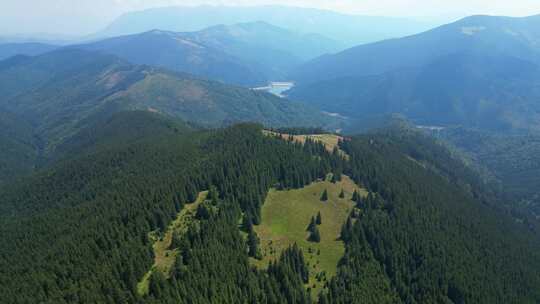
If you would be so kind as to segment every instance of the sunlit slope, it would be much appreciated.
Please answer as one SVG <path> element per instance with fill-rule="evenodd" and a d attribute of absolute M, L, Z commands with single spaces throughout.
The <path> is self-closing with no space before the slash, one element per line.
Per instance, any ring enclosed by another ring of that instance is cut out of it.
<path fill-rule="evenodd" d="M 316 276 L 324 272 L 327 279 L 335 275 L 339 259 L 343 256 L 345 249 L 344 243 L 339 239 L 341 228 L 346 221 L 355 204 L 351 199 L 355 190 L 365 194 L 349 177 L 343 176 L 342 181 L 335 183 L 327 181 L 316 182 L 301 189 L 280 191 L 274 189 L 270 191 L 262 208 L 262 223 L 254 228 L 260 238 L 261 249 L 263 257 L 261 261 L 252 260 L 259 266 L 264 268 L 271 261 L 275 261 L 284 249 L 295 243 L 299 245 L 303 251 L 310 269 L 310 281 L 308 286 L 318 291 L 324 286 L 326 280 L 317 281 Z M 320 211 L 322 222 L 318 227 L 321 235 L 321 242 L 317 243 L 308 241 L 309 233 L 307 229 L 312 217 L 316 216 Z M 321 201 L 321 196 L 325 189 L 328 193 L 328 201 Z M 344 198 L 339 198 L 340 191 L 344 191 Z"/>

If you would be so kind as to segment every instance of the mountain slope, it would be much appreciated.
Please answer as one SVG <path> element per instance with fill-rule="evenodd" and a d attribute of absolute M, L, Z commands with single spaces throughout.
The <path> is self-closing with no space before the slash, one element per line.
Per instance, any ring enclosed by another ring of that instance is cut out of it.
<path fill-rule="evenodd" d="M 176 7 L 158 8 L 124 14 L 96 36 L 99 37 L 109 37 L 143 32 L 158 28 L 165 30 L 182 32 L 189 31 L 198 31 L 217 24 L 229 25 L 239 23 L 263 21 L 289 30 L 307 34 L 316 33 L 344 43 L 344 47 L 417 33 L 435 27 L 434 23 L 416 21 L 407 19 L 386 17 L 359 16 L 342 14 L 331 11 L 287 6 L 254 6 L 250 7 L 234 6 L 180 6 Z"/>
<path fill-rule="evenodd" d="M 456 22 L 422 33 L 408 37 L 383 41 L 371 44 L 357 46 L 334 55 L 324 56 L 305 64 L 292 74 L 294 79 L 300 82 L 306 83 L 344 77 L 374 75 L 380 74 L 394 70 L 408 68 L 418 68 L 426 65 L 441 57 L 457 53 L 464 53 L 500 55 L 510 56 L 540 64 L 540 15 L 522 18 L 482 16 L 468 17 Z"/>
<path fill-rule="evenodd" d="M 191 74 L 210 79 L 247 86 L 254 86 L 264 84 L 267 79 L 262 72 L 249 66 L 240 59 L 219 49 L 199 43 L 180 34 L 155 30 L 137 35 L 114 38 L 78 47 L 89 50 L 96 50 L 115 55 L 135 64 L 145 64 Z"/>
<path fill-rule="evenodd" d="M 40 143 L 34 135 L 32 126 L 19 117 L 5 111 L 0 111 L 0 187 L 20 176 L 30 173 L 34 168 L 39 156 L 39 147 Z"/>
<path fill-rule="evenodd" d="M 296 74 L 299 85 L 287 94 L 291 98 L 311 103 L 326 111 L 353 116 L 361 116 L 400 113 L 419 124 L 438 125 L 460 125 L 498 131 L 540 131 L 539 96 L 540 31 L 537 26 L 540 22 L 540 16 L 521 18 L 475 16 L 414 36 L 356 47 L 336 55 L 322 57 L 300 68 Z"/>
<path fill-rule="evenodd" d="M 505 131 L 524 131 L 529 130 L 540 131 L 540 105 L 536 102 L 540 96 L 540 68 L 533 63 L 508 56 L 478 55 L 463 53 L 441 57 L 423 67 L 415 69 L 400 69 L 380 75 L 339 78 L 296 87 L 287 93 L 290 98 L 307 102 L 326 111 L 364 119 L 368 116 L 395 113 L 402 113 L 419 125 L 462 125 L 490 130 Z"/>
<path fill-rule="evenodd" d="M 91 50 L 97 50 L 113 54 L 136 64 L 146 64 L 192 74 L 202 77 L 247 86 L 265 85 L 267 81 L 283 79 L 289 70 L 303 62 L 328 52 L 337 51 L 337 43 L 326 38 L 315 35 L 301 35 L 261 22 L 228 25 L 222 25 L 209 28 L 200 31 L 179 33 L 155 30 L 139 34 L 112 38 L 85 45 L 75 47 Z"/>
<path fill-rule="evenodd" d="M 24 55 L 33 56 L 42 54 L 53 50 L 57 48 L 57 46 L 47 44 L 39 43 L 7 43 L 3 44 L 0 44 L 0 61 L 10 57 L 17 55 Z"/>
<path fill-rule="evenodd" d="M 121 143 L 66 161 L 0 191 L 0 213 L 2 240 L 0 244 L 0 301 L 8 303 L 48 302 L 61 303 L 85 302 L 136 303 L 195 303 L 220 302 L 311 303 L 317 296 L 305 285 L 310 270 L 303 254 L 316 258 L 314 252 L 301 253 L 297 245 L 287 249 L 266 269 L 255 269 L 250 263 L 248 248 L 260 246 L 250 223 L 259 224 L 262 204 L 270 188 L 299 189 L 331 172 L 344 172 L 370 192 L 356 203 L 356 210 L 340 231 L 346 249 L 336 277 L 327 279 L 327 291 L 320 295 L 323 303 L 400 303 L 536 303 L 540 298 L 539 245 L 537 237 L 505 215 L 491 209 L 485 192 L 452 169 L 462 166 L 442 148 L 415 134 L 378 133 L 349 138 L 340 145 L 350 157 L 347 161 L 331 154 L 321 145 L 308 141 L 304 145 L 264 135 L 260 126 L 245 124 L 223 130 L 171 133 L 166 130 L 131 143 Z M 167 251 L 174 256 L 169 272 L 154 271 L 148 279 L 148 293 L 139 294 L 137 284 L 154 264 L 153 239 L 163 236 L 177 215 L 206 190 L 210 190 L 206 201 L 199 205 L 186 232 L 175 234 Z M 136 112 L 119 120 L 135 127 L 141 119 Z M 250 232 L 252 241 L 248 241 L 238 228 L 242 218 L 242 227 Z M 158 118 L 150 116 L 145 120 L 154 126 L 162 125 Z"/>
<path fill-rule="evenodd" d="M 241 121 L 258 121 L 271 126 L 318 125 L 336 121 L 335 119 L 303 105 L 279 98 L 269 94 L 209 81 L 196 79 L 186 74 L 180 74 L 146 66 L 138 66 L 132 65 L 113 56 L 71 49 L 65 49 L 33 58 L 17 57 L 0 63 L 0 93 L 5 96 L 0 105 L 36 125 L 36 133 L 47 142 L 47 149 L 53 148 L 96 120 L 102 119 L 122 110 L 141 110 L 157 112 L 188 121 L 214 127 Z"/>
<path fill-rule="evenodd" d="M 501 184 L 504 192 L 512 201 L 516 216 L 526 218 L 529 225 L 534 228 L 534 221 L 537 227 L 540 216 L 540 171 L 540 137 L 534 134 L 522 135 L 509 135 L 488 133 L 473 129 L 459 128 L 450 128 L 433 135 L 449 142 L 469 155 L 473 161 L 488 169 Z"/>

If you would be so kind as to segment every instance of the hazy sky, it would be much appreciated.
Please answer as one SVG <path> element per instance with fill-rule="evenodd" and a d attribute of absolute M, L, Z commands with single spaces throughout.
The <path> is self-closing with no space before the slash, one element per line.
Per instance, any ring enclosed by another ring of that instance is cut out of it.
<path fill-rule="evenodd" d="M 416 17 L 459 17 L 472 14 L 487 14 L 520 16 L 536 14 L 540 13 L 540 0 L 223 0 L 219 1 L 203 0 L 0 0 L 0 35 L 19 33 L 48 33 L 78 35 L 92 33 L 101 29 L 121 14 L 130 11 L 162 6 L 210 4 L 217 5 L 243 5 L 280 4 L 330 9 L 346 13 L 373 15 Z"/>

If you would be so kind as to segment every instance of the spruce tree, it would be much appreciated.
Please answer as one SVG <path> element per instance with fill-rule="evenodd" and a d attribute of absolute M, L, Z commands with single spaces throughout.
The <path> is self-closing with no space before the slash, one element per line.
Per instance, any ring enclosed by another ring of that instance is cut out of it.
<path fill-rule="evenodd" d="M 259 246 L 260 241 L 258 237 L 253 229 L 252 228 L 248 234 L 248 238 L 247 242 L 248 246 L 248 254 L 249 256 L 257 259 L 261 259 L 262 257 L 260 253 Z"/>
<path fill-rule="evenodd" d="M 320 210 L 317 215 L 315 223 L 318 225 L 321 225 L 322 224 L 322 220 Z"/>
<path fill-rule="evenodd" d="M 321 198 L 321 202 L 322 201 L 324 202 L 328 200 L 328 194 L 326 188 L 322 194 Z"/>
<path fill-rule="evenodd" d="M 314 242 L 319 243 L 321 239 L 320 232 L 316 225 L 315 227 L 311 232 L 308 240 L 311 242 Z"/>
<path fill-rule="evenodd" d="M 312 217 L 310 223 L 307 228 L 307 231 L 312 232 L 313 232 L 313 231 L 316 227 L 316 221 L 314 217 Z"/>
<path fill-rule="evenodd" d="M 357 191 L 355 189 L 352 196 L 352 201 L 353 201 L 357 202 L 359 199 L 359 195 Z"/>
<path fill-rule="evenodd" d="M 344 190 L 342 188 L 341 191 L 339 195 L 339 198 L 344 198 L 345 196 Z"/>

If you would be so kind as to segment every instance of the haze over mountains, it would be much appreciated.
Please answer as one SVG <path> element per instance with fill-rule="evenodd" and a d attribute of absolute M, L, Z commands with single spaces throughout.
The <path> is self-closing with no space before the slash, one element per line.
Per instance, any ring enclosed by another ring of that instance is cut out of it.
<path fill-rule="evenodd" d="M 247 86 L 265 85 L 269 80 L 286 80 L 285 76 L 289 70 L 308 60 L 324 54 L 333 52 L 339 49 L 339 42 L 324 37 L 316 34 L 299 34 L 262 22 L 236 24 L 228 26 L 222 25 L 215 26 L 196 32 L 177 33 L 159 30 L 155 30 L 139 34 L 112 38 L 85 45 L 75 46 L 77 48 L 96 50 L 116 55 L 133 63 L 157 66 L 192 74 L 206 78 Z"/>
<path fill-rule="evenodd" d="M 325 10 L 284 6 L 256 6 L 250 7 L 228 6 L 197 6 L 195 7 L 174 7 L 158 8 L 124 14 L 101 32 L 97 33 L 96 37 L 107 37 L 138 33 L 156 29 L 180 32 L 191 31 L 198 31 L 216 24 L 230 25 L 240 23 L 262 21 L 296 32 L 306 34 L 320 34 L 343 43 L 344 47 L 417 33 L 433 27 L 439 24 L 403 18 L 363 16 L 347 15 Z"/>
<path fill-rule="evenodd" d="M 540 16 L 521 18 L 474 16 L 417 35 L 359 46 L 334 55 L 323 56 L 298 68 L 291 77 L 301 84 L 288 95 L 292 98 L 310 102 L 328 111 L 340 113 L 364 113 L 368 114 L 401 113 L 421 124 L 473 126 L 491 130 L 540 130 L 538 97 L 540 50 Z"/>
<path fill-rule="evenodd" d="M 0 44 L 0 60 L 1 60 L 17 55 L 24 55 L 33 56 L 42 54 L 51 51 L 59 47 L 53 45 L 40 43 L 7 43 L 5 44 Z"/>

